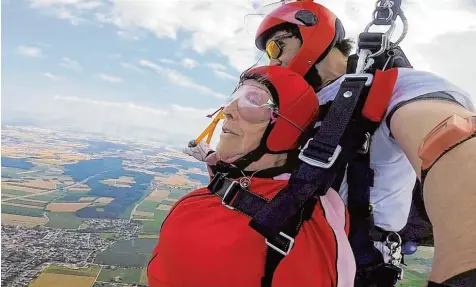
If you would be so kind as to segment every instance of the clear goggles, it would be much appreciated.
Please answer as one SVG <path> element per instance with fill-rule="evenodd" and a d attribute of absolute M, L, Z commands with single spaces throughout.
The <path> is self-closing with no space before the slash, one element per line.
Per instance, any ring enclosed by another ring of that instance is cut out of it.
<path fill-rule="evenodd" d="M 270 121 L 274 116 L 278 114 L 276 105 L 273 101 L 269 92 L 260 87 L 248 84 L 243 84 L 238 87 L 228 100 L 224 103 L 223 109 L 226 109 L 231 106 L 236 104 L 235 108 L 242 119 L 251 123 L 260 123 Z"/>
<path fill-rule="evenodd" d="M 225 104 L 221 109 L 235 108 L 242 119 L 250 123 L 255 124 L 266 122 L 274 123 L 277 119 L 279 117 L 283 119 L 298 129 L 303 132 L 303 129 L 279 113 L 277 105 L 274 103 L 270 94 L 267 90 L 257 86 L 248 84 L 241 84 L 235 91 L 225 103 Z"/>

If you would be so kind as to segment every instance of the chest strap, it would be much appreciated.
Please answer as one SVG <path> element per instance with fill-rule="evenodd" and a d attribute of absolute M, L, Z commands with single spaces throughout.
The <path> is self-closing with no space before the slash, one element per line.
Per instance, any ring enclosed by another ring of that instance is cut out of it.
<path fill-rule="evenodd" d="M 315 198 L 306 204 L 298 214 L 291 219 L 290 223 L 285 226 L 282 232 L 272 239 L 265 238 L 266 249 L 266 257 L 264 271 L 264 275 L 261 281 L 261 287 L 271 287 L 273 276 L 276 269 L 279 264 L 290 252 L 293 247 L 296 237 L 304 221 L 311 218 L 317 199 Z M 228 178 L 222 173 L 217 173 L 213 178 L 208 186 L 209 191 L 220 198 L 223 205 L 229 209 L 234 210 L 251 218 L 256 214 L 270 201 L 241 186 L 246 182 L 242 182 Z"/>

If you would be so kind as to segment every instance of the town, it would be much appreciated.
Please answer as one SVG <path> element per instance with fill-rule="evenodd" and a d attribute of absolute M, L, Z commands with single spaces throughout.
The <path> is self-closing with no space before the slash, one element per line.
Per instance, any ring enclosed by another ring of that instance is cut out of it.
<path fill-rule="evenodd" d="M 19 226 L 6 225 L 2 224 L 1 263 L 1 286 L 27 286 L 35 279 L 46 266 L 53 264 L 75 269 L 87 267 L 93 263 L 96 255 L 119 240 L 126 240 L 137 238 L 141 230 L 140 224 L 126 220 L 92 219 L 84 222 L 78 230 L 69 230 L 52 228 L 41 226 L 30 228 Z M 107 231 L 108 237 L 100 235 Z"/>

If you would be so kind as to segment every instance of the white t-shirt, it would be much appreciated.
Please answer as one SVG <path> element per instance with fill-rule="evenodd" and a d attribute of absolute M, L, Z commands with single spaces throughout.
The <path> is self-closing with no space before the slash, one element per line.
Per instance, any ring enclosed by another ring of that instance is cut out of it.
<path fill-rule="evenodd" d="M 385 117 L 373 136 L 370 151 L 370 165 L 374 172 L 374 185 L 370 191 L 370 201 L 374 206 L 374 215 L 375 225 L 387 231 L 399 231 L 406 225 L 411 205 L 412 193 L 416 180 L 416 174 L 411 164 L 398 144 L 390 135 L 389 128 L 386 123 L 386 116 L 397 104 L 429 93 L 444 92 L 450 95 L 463 106 L 472 111 L 476 111 L 471 101 L 471 97 L 462 90 L 445 80 L 431 73 L 407 68 L 399 68 L 397 81 Z M 340 87 L 339 80 L 320 90 L 317 95 L 321 105 L 334 99 Z M 346 203 L 348 188 L 345 175 L 339 193 Z"/>

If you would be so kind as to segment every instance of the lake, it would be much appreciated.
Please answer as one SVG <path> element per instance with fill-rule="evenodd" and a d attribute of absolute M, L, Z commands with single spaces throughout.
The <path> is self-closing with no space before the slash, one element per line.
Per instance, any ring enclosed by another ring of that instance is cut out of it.
<path fill-rule="evenodd" d="M 86 207 L 75 212 L 78 217 L 97 218 L 118 218 L 122 217 L 127 209 L 141 199 L 147 190 L 149 185 L 153 179 L 153 176 L 138 172 L 125 170 L 122 165 L 123 160 L 120 158 L 103 158 L 84 161 L 69 165 L 65 165 L 65 174 L 71 176 L 76 182 L 81 181 L 89 177 L 94 176 L 87 181 L 87 185 L 92 189 L 86 193 L 75 193 L 71 192 L 61 200 L 68 202 L 77 202 L 80 197 L 88 196 L 107 197 L 111 197 L 115 199 L 103 207 L 104 211 L 97 211 L 96 207 Z M 99 182 L 105 179 L 116 179 L 122 176 L 134 177 L 135 182 L 129 187 L 115 187 Z"/>

